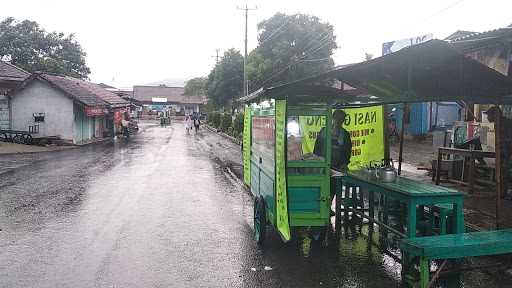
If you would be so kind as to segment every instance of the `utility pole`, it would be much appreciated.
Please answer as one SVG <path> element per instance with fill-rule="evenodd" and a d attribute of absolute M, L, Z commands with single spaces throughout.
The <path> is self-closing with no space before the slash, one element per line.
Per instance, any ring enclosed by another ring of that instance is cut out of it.
<path fill-rule="evenodd" d="M 247 59 L 248 55 L 247 51 L 248 41 L 247 37 L 248 25 L 248 11 L 257 9 L 257 7 L 252 8 L 248 8 L 246 4 L 244 8 L 237 7 L 237 9 L 246 11 L 245 12 L 245 38 L 244 45 L 245 43 L 244 59 L 243 66 L 244 64 L 243 71 L 244 75 L 243 80 L 243 96 L 247 96 L 248 94 L 248 86 L 247 71 L 246 67 L 247 63 Z"/>
<path fill-rule="evenodd" d="M 220 63 L 219 62 L 219 56 L 220 58 L 219 54 L 219 50 L 221 49 L 215 49 L 216 51 L 216 55 L 214 56 L 210 56 L 213 57 L 216 59 L 216 64 Z"/>

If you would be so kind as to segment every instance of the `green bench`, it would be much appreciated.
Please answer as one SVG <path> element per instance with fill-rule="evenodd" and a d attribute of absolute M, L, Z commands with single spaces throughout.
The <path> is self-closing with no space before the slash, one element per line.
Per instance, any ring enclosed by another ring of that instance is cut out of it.
<path fill-rule="evenodd" d="M 429 287 L 430 273 L 429 269 L 431 260 L 449 259 L 455 259 L 469 257 L 504 254 L 512 253 L 512 229 L 507 230 L 491 231 L 457 234 L 447 234 L 447 235 L 412 238 L 402 240 L 400 244 L 400 249 L 404 259 L 412 259 L 418 257 L 420 265 L 420 278 L 419 280 L 421 288 L 425 288 Z"/>

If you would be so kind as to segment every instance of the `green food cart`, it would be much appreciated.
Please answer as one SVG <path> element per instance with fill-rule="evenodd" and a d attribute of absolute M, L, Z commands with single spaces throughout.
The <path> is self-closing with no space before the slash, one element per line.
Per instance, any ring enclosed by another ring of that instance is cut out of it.
<path fill-rule="evenodd" d="M 352 135 L 354 148 L 352 166 L 362 166 L 374 160 L 382 160 L 384 153 L 384 145 L 366 146 L 368 151 L 362 154 L 361 149 L 365 149 L 357 138 L 367 132 L 364 138 L 373 137 L 378 143 L 383 144 L 383 107 L 363 108 L 337 107 L 333 106 L 334 100 L 343 94 L 337 89 L 322 86 L 308 87 L 310 92 L 304 95 L 305 87 L 295 87 L 291 90 L 287 89 L 267 89 L 258 91 L 243 99 L 246 104 L 244 127 L 244 179 L 254 197 L 254 227 L 256 240 L 261 244 L 264 240 L 267 223 L 278 231 L 284 242 L 291 239 L 295 227 L 308 227 L 321 234 L 330 224 L 333 195 L 331 191 L 331 140 L 331 121 L 333 110 L 342 108 L 348 115 L 345 123 Z M 319 145 L 325 145 L 321 150 L 326 152 L 315 151 Z"/>
<path fill-rule="evenodd" d="M 330 214 L 330 188 L 329 184 L 330 174 L 329 163 L 330 156 L 322 157 L 313 153 L 303 154 L 301 137 L 307 136 L 300 132 L 299 117 L 316 117 L 323 123 L 329 123 L 331 117 L 327 106 L 289 105 L 286 100 L 271 101 L 270 107 L 258 107 L 251 111 L 250 181 L 250 189 L 255 198 L 254 213 L 254 224 L 257 242 L 262 244 L 265 234 L 267 222 L 277 229 L 285 242 L 291 238 L 290 227 L 303 226 L 315 226 L 324 227 L 329 224 Z M 330 126 L 326 125 L 326 136 L 330 138 Z M 330 151 L 330 143 L 327 143 L 327 151 Z"/>

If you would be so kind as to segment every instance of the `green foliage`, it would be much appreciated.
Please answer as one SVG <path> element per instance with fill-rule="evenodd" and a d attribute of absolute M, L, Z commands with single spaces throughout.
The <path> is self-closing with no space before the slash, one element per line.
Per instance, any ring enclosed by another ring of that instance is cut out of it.
<path fill-rule="evenodd" d="M 225 113 L 222 115 L 221 122 L 220 130 L 224 132 L 228 132 L 229 129 L 232 125 L 232 117 L 230 113 Z"/>
<path fill-rule="evenodd" d="M 232 103 L 234 99 L 241 97 L 243 93 L 243 57 L 240 52 L 234 49 L 230 49 L 225 52 L 221 60 L 209 74 L 207 84 L 207 95 L 210 101 L 217 107 L 223 107 L 230 103 Z"/>
<path fill-rule="evenodd" d="M 217 112 L 211 112 L 209 115 L 208 120 L 212 126 L 218 129 L 219 127 L 220 129 L 221 119 L 221 114 Z"/>
<path fill-rule="evenodd" d="M 240 134 L 243 133 L 244 125 L 244 113 L 242 112 L 237 114 L 236 114 L 235 118 L 233 122 L 233 133 L 235 137 L 239 137 Z"/>
<path fill-rule="evenodd" d="M 0 22 L 0 59 L 11 61 L 11 63 L 30 72 L 34 72 L 39 71 L 60 74 L 83 79 L 86 79 L 90 73 L 90 69 L 86 66 L 85 59 L 86 54 L 82 49 L 80 45 L 75 39 L 73 34 L 66 35 L 60 32 L 48 32 L 41 28 L 37 22 L 26 20 L 20 22 L 11 17 Z"/>
<path fill-rule="evenodd" d="M 248 58 L 248 65 L 247 70 L 249 81 L 249 91 L 254 91 L 263 86 L 267 87 L 290 82 L 326 71 L 334 66 L 334 62 L 331 57 L 337 46 L 332 25 L 320 21 L 318 17 L 303 14 L 287 15 L 278 13 L 269 19 L 263 21 L 258 24 L 259 36 L 257 48 L 251 52 Z"/>
<path fill-rule="evenodd" d="M 204 77 L 197 77 L 191 79 L 187 81 L 184 88 L 185 90 L 184 94 L 188 96 L 205 96 L 206 94 L 207 84 L 208 78 Z"/>

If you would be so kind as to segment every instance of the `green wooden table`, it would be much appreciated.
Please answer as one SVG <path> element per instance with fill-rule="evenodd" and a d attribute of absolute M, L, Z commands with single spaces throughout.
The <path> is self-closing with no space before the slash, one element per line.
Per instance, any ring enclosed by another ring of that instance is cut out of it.
<path fill-rule="evenodd" d="M 370 217 L 374 218 L 373 207 L 375 193 L 383 195 L 386 198 L 397 200 L 407 206 L 407 223 L 405 223 L 407 232 L 405 237 L 410 238 L 416 237 L 417 219 L 417 206 L 423 206 L 441 204 L 452 204 L 454 213 L 454 234 L 464 233 L 463 198 L 464 194 L 456 190 L 409 179 L 402 177 L 398 177 L 394 182 L 386 183 L 374 178 L 368 176 L 368 174 L 362 171 L 356 171 L 340 177 L 342 184 L 347 187 L 359 187 L 369 193 Z"/>

